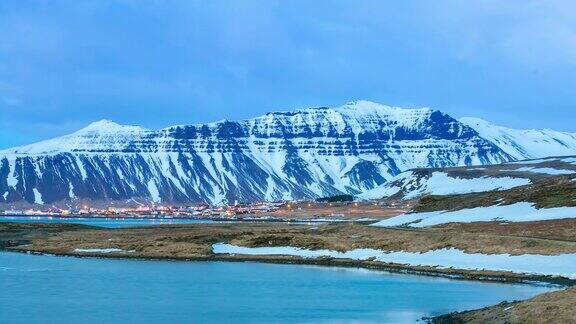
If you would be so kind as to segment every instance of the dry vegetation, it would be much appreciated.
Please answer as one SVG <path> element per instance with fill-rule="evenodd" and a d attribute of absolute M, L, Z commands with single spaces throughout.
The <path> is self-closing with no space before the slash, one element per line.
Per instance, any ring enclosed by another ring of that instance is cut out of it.
<path fill-rule="evenodd" d="M 530 185 L 513 188 L 508 190 L 454 195 L 437 196 L 433 195 L 421 198 L 414 210 L 419 212 L 423 212 L 443 210 L 456 210 L 501 204 L 511 204 L 519 202 L 531 202 L 535 204 L 537 208 L 547 208 L 567 206 L 576 206 L 576 183 L 573 176 L 560 176 L 546 179 Z"/>
<path fill-rule="evenodd" d="M 510 303 L 503 303 L 493 306 L 477 310 L 449 314 L 437 317 L 431 320 L 432 323 L 439 324 L 474 323 L 492 323 L 496 324 L 513 323 L 532 323 L 536 324 L 547 323 L 576 323 L 576 287 L 569 289 L 543 294 L 525 301 Z"/>
<path fill-rule="evenodd" d="M 407 202 L 405 208 L 390 208 L 382 207 L 377 204 L 370 202 L 340 202 L 328 203 L 306 202 L 300 202 L 296 203 L 290 203 L 282 207 L 278 210 L 272 213 L 268 213 L 254 216 L 268 216 L 289 219 L 307 219 L 315 217 L 331 218 L 338 217 L 336 218 L 356 219 L 365 218 L 382 219 L 391 217 L 406 213 L 412 206 L 413 202 Z"/>
<path fill-rule="evenodd" d="M 329 249 L 343 251 L 359 248 L 372 248 L 393 251 L 405 251 L 420 252 L 451 247 L 474 253 L 548 254 L 576 253 L 576 240 L 567 232 L 560 233 L 560 228 L 576 228 L 576 220 L 566 220 L 555 225 L 541 224 L 544 222 L 524 223 L 522 227 L 515 224 L 508 228 L 502 224 L 503 231 L 481 229 L 482 225 L 462 224 L 426 229 L 382 228 L 351 224 L 296 225 L 276 223 L 198 224 L 119 229 L 98 229 L 82 226 L 69 225 L 13 224 L 0 224 L 0 241 L 13 240 L 28 241 L 24 249 L 38 251 L 66 254 L 74 253 L 74 248 L 119 248 L 125 250 L 134 250 L 133 255 L 140 257 L 194 258 L 212 256 L 211 243 L 226 242 L 248 247 L 265 246 L 293 246 L 311 249 Z M 558 231 L 559 238 L 555 239 L 543 234 L 547 228 Z M 498 224 L 493 224 L 492 228 L 500 228 Z"/>
<path fill-rule="evenodd" d="M 510 236 L 527 237 L 556 240 L 572 241 L 576 243 L 576 219 L 561 219 L 554 220 L 527 222 L 511 222 L 507 223 L 499 222 L 485 222 L 463 223 L 453 223 L 436 226 L 433 229 L 455 232 Z"/>

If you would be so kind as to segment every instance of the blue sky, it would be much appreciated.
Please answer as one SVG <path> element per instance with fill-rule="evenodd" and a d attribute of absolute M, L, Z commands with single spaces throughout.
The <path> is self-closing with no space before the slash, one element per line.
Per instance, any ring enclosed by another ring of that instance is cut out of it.
<path fill-rule="evenodd" d="M 105 118 L 124 123 L 156 128 L 179 124 L 247 118 L 270 111 L 312 106 L 332 106 L 359 99 L 366 99 L 390 105 L 413 107 L 426 106 L 442 110 L 456 117 L 475 116 L 503 125 L 520 128 L 548 128 L 576 132 L 576 2 L 572 1 L 313 1 L 162 1 L 158 0 L 38 1 L 0 1 L 0 148 L 27 143 L 71 132 L 93 121 Z"/>

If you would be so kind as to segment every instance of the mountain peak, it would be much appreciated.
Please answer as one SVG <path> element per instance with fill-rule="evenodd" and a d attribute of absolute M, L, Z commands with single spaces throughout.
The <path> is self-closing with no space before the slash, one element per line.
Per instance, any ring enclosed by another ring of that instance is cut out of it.
<path fill-rule="evenodd" d="M 479 126 L 489 126 L 493 125 L 489 122 L 483 119 L 475 117 L 463 117 L 459 119 L 459 121 L 465 124 L 470 126 L 474 125 Z"/>
<path fill-rule="evenodd" d="M 90 123 L 89 125 L 79 130 L 74 134 L 80 134 L 97 132 L 98 133 L 109 133 L 130 132 L 130 133 L 146 131 L 146 129 L 139 126 L 126 125 L 122 125 L 108 119 L 103 119 L 98 121 Z"/>
<path fill-rule="evenodd" d="M 382 107 L 386 107 L 388 106 L 379 103 L 368 100 L 354 100 L 356 101 L 351 101 L 346 103 L 344 106 L 349 106 L 364 107 L 375 106 Z"/>
<path fill-rule="evenodd" d="M 358 113 L 375 114 L 382 114 L 382 113 L 391 115 L 404 114 L 422 113 L 424 112 L 428 113 L 434 111 L 431 109 L 426 107 L 413 109 L 407 108 L 396 107 L 385 105 L 367 100 L 360 100 L 356 101 L 349 102 L 335 109 L 341 111 L 353 111 Z"/>
<path fill-rule="evenodd" d="M 378 103 L 366 100 L 358 100 L 356 101 L 352 101 L 345 104 L 337 108 L 338 109 L 349 109 L 359 111 L 367 111 L 388 110 L 393 109 L 392 107 Z"/>

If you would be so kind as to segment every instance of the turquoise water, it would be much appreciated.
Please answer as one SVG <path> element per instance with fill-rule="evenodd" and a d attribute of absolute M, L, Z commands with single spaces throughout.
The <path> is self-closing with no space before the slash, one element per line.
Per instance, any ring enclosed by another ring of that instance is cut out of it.
<path fill-rule="evenodd" d="M 337 322 L 412 323 L 421 317 L 486 306 L 506 300 L 525 299 L 551 289 L 543 286 L 486 283 L 419 276 L 394 274 L 354 269 L 251 263 L 145 261 L 137 260 L 118 260 L 29 255 L 16 253 L 0 252 L 0 323 L 256 323 L 332 323 Z"/>
<path fill-rule="evenodd" d="M 138 219 L 132 218 L 102 218 L 86 217 L 59 217 L 37 216 L 0 216 L 0 222 L 33 223 L 61 223 L 78 224 L 110 228 L 136 227 L 141 226 L 167 225 L 172 224 L 182 224 L 205 223 L 215 223 L 215 221 L 194 219 L 179 219 L 142 218 Z"/>

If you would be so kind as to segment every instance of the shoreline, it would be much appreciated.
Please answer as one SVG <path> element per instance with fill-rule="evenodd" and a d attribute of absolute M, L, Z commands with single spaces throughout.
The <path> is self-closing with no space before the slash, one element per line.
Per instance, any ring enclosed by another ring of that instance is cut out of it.
<path fill-rule="evenodd" d="M 373 223 L 378 221 L 378 219 L 360 218 L 356 219 L 352 218 L 340 218 L 330 219 L 325 217 L 309 218 L 287 218 L 270 216 L 256 217 L 225 218 L 223 217 L 214 218 L 208 217 L 195 217 L 191 216 L 183 217 L 157 217 L 147 216 L 143 217 L 126 215 L 124 216 L 103 216 L 91 215 L 87 216 L 79 215 L 70 216 L 52 215 L 22 215 L 0 215 L 0 218 L 4 217 L 46 219 L 85 219 L 108 220 L 166 220 L 164 221 L 182 220 L 211 221 L 221 223 L 305 223 Z"/>
<path fill-rule="evenodd" d="M 550 280 L 526 280 L 530 279 L 538 279 L 531 276 L 524 276 L 512 279 L 511 277 L 505 276 L 499 278 L 487 276 L 479 277 L 462 276 L 455 274 L 447 274 L 407 269 L 416 267 L 405 267 L 393 265 L 359 265 L 348 260 L 281 260 L 281 258 L 266 260 L 261 260 L 257 258 L 229 258 L 225 257 L 189 258 L 152 258 L 134 257 L 119 255 L 87 255 L 68 253 L 47 253 L 34 251 L 0 248 L 0 252 L 9 253 L 19 253 L 34 256 L 59 257 L 66 258 L 86 258 L 118 260 L 143 261 L 184 262 L 238 262 L 286 265 L 294 265 L 326 267 L 345 269 L 365 269 L 382 273 L 384 276 L 393 274 L 413 276 L 425 276 L 433 278 L 441 278 L 449 280 L 470 281 L 516 285 L 528 285 L 545 287 L 550 290 L 526 299 L 520 299 L 502 300 L 496 304 L 476 309 L 471 309 L 421 317 L 416 322 L 429 323 L 461 323 L 458 316 L 462 314 L 485 311 L 495 308 L 503 308 L 507 310 L 524 302 L 547 295 L 565 291 L 576 284 L 576 279 L 568 283 L 551 282 Z"/>
<path fill-rule="evenodd" d="M 333 255 L 310 258 L 294 255 L 259 255 L 214 253 L 213 245 L 220 242 L 247 247 L 294 246 L 304 249 L 319 250 L 348 251 L 361 248 L 416 252 L 420 252 L 451 247 L 472 253 L 496 254 L 511 253 L 553 255 L 557 253 L 575 253 L 573 243 L 532 237 L 527 233 L 520 237 L 516 236 L 514 231 L 505 235 L 499 232 L 491 234 L 468 232 L 457 229 L 403 230 L 371 227 L 351 222 L 331 223 L 294 227 L 286 223 L 274 223 L 238 222 L 234 224 L 193 224 L 113 229 L 71 224 L 40 224 L 0 223 L 0 251 L 37 255 L 86 258 L 181 262 L 255 262 L 262 263 L 363 269 L 398 274 L 490 283 L 537 285 L 549 285 L 554 290 L 520 302 L 518 307 L 528 304 L 534 309 L 532 298 L 538 298 L 536 309 L 544 309 L 543 299 L 550 300 L 565 307 L 576 294 L 576 278 L 548 275 L 531 274 L 523 269 L 505 271 L 472 269 L 468 270 L 431 265 L 423 266 L 393 263 L 394 259 L 378 261 L 374 258 L 350 259 Z M 509 314 L 507 307 L 499 307 L 497 303 L 486 310 L 477 309 L 466 311 L 475 315 L 460 315 L 465 312 L 445 314 L 422 320 L 437 323 L 450 318 L 459 319 L 463 316 L 479 316 L 485 313 Z M 558 223 L 531 224 L 536 230 L 556 225 L 568 230 L 574 227 L 572 222 L 563 221 Z"/>
<path fill-rule="evenodd" d="M 226 254 L 203 257 L 178 257 L 162 256 L 152 257 L 132 256 L 128 253 L 120 254 L 94 253 L 68 253 L 41 251 L 21 249 L 16 246 L 5 246 L 0 246 L 0 252 L 9 252 L 45 256 L 51 256 L 85 258 L 111 259 L 149 261 L 188 262 L 252 262 L 272 264 L 303 265 L 308 265 L 330 267 L 356 268 L 393 273 L 460 280 L 484 282 L 519 284 L 543 284 L 557 286 L 561 288 L 568 288 L 576 285 L 576 279 L 542 275 L 537 275 L 482 270 L 467 270 L 448 268 L 442 268 L 422 266 L 412 266 L 403 264 L 387 263 L 375 261 L 363 261 L 323 257 L 319 258 L 298 258 L 287 256 L 255 256 Z"/>

